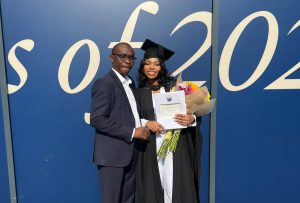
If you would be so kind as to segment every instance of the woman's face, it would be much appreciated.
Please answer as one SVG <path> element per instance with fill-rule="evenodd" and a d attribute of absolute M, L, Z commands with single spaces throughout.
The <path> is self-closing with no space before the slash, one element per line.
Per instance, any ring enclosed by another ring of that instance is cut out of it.
<path fill-rule="evenodd" d="M 148 58 L 150 59 L 146 59 L 145 62 L 143 69 L 143 72 L 148 79 L 153 80 L 157 78 L 159 73 L 161 69 L 161 67 L 160 62 L 158 58 Z"/>

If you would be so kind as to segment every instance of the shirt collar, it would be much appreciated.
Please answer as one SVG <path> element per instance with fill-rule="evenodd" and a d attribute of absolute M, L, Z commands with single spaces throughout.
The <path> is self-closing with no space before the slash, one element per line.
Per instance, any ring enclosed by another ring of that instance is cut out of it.
<path fill-rule="evenodd" d="M 131 79 L 127 76 L 123 77 L 120 73 L 113 68 L 111 69 L 114 71 L 121 82 L 122 83 L 126 83 L 131 84 L 132 83 Z"/>

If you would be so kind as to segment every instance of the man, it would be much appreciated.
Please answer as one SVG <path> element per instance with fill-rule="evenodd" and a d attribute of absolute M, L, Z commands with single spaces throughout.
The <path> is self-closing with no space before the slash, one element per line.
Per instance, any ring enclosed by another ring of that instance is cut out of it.
<path fill-rule="evenodd" d="M 98 164 L 98 168 L 100 179 L 100 186 L 102 203 L 134 203 L 135 181 L 135 166 L 137 155 L 134 146 L 133 139 L 148 139 L 148 130 L 140 126 L 140 121 L 137 110 L 135 99 L 129 85 L 133 82 L 127 76 L 133 66 L 135 58 L 135 53 L 131 46 L 126 43 L 119 43 L 111 50 L 110 60 L 112 64 L 112 70 L 106 75 L 94 83 L 92 90 L 91 121 L 91 125 L 95 128 L 96 132 L 94 147 L 94 161 Z"/>

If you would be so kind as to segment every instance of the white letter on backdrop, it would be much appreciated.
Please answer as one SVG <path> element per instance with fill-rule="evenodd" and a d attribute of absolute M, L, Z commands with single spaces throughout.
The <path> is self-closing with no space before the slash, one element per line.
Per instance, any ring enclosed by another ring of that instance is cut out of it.
<path fill-rule="evenodd" d="M 133 48 L 140 48 L 143 42 L 131 42 L 132 37 L 134 29 L 135 28 L 139 13 L 140 13 L 140 10 L 143 10 L 150 13 L 154 15 L 158 12 L 159 8 L 158 4 L 156 2 L 152 1 L 148 1 L 141 4 L 135 9 L 129 18 L 127 23 L 124 29 L 120 42 L 125 42 L 129 43 L 132 47 Z M 109 48 L 113 48 L 118 42 L 111 42 L 108 47 Z"/>
<path fill-rule="evenodd" d="M 62 60 L 59 67 L 58 76 L 59 83 L 62 89 L 66 92 L 70 94 L 74 94 L 79 92 L 83 90 L 84 88 L 88 86 L 95 76 L 97 72 L 100 62 L 100 53 L 98 48 L 96 44 L 92 41 L 88 39 L 84 39 L 76 43 L 67 51 Z M 90 58 L 89 63 L 86 74 L 85 75 L 83 79 L 79 85 L 73 89 L 72 90 L 69 84 L 69 77 L 68 79 L 70 67 L 73 58 L 79 49 L 85 45 L 87 45 L 89 49 L 90 53 Z"/>
<path fill-rule="evenodd" d="M 84 115 L 84 119 L 86 124 L 90 124 L 90 113 L 85 113 Z"/>
<path fill-rule="evenodd" d="M 25 83 L 27 80 L 28 74 L 25 68 L 22 64 L 18 59 L 15 54 L 16 49 L 19 47 L 20 47 L 30 52 L 33 49 L 34 45 L 34 41 L 30 39 L 26 39 L 21 41 L 20 41 L 13 46 L 10 50 L 8 54 L 8 60 L 10 64 L 20 77 L 20 82 L 18 85 L 14 85 L 8 84 L 8 93 L 10 94 L 14 93 L 20 89 Z"/>
<path fill-rule="evenodd" d="M 189 23 L 194 22 L 201 22 L 205 24 L 207 28 L 207 33 L 206 38 L 202 45 L 193 56 L 175 71 L 171 74 L 174 76 L 176 76 L 182 72 L 192 64 L 199 58 L 208 50 L 211 45 L 211 28 L 212 14 L 209 12 L 197 12 L 188 16 L 181 21 L 174 29 L 171 34 L 171 36 L 179 29 L 183 26 Z"/>
<path fill-rule="evenodd" d="M 228 90 L 233 91 L 237 91 L 245 89 L 251 85 L 261 76 L 268 66 L 273 56 L 277 46 L 279 29 L 278 31 L 278 24 L 276 18 L 270 12 L 264 11 L 260 11 L 252 14 L 247 17 L 242 21 L 238 25 L 233 31 L 229 37 L 223 49 L 222 54 L 220 59 L 219 70 L 219 74 L 220 80 L 224 87 Z M 238 40 L 242 33 L 251 21 L 259 17 L 263 17 L 267 20 L 268 24 L 268 37 L 264 52 L 260 61 L 254 72 L 248 80 L 242 84 L 238 86 L 234 86 L 230 81 L 229 76 L 229 72 L 230 62 L 236 45 Z"/>
<path fill-rule="evenodd" d="M 300 68 L 300 62 L 299 62 L 295 65 L 289 70 L 284 74 L 277 79 L 265 88 L 267 90 L 284 89 L 300 89 L 300 79 L 287 79 L 287 77 Z M 288 34 L 288 35 L 292 33 L 296 28 L 300 27 L 300 19 L 291 29 Z"/>

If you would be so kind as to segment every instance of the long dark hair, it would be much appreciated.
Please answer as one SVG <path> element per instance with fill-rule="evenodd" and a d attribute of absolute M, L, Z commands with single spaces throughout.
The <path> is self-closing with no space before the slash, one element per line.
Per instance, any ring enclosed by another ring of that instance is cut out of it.
<path fill-rule="evenodd" d="M 159 60 L 161 69 L 158 74 L 157 79 L 159 86 L 163 86 L 168 83 L 172 83 L 170 82 L 174 81 L 174 77 L 169 75 L 169 74 L 164 61 L 159 58 L 157 59 Z M 146 59 L 145 58 L 141 60 L 138 72 L 137 78 L 139 85 L 137 85 L 141 88 L 146 86 L 147 84 L 148 79 L 144 73 L 144 71 L 143 71 Z"/>

